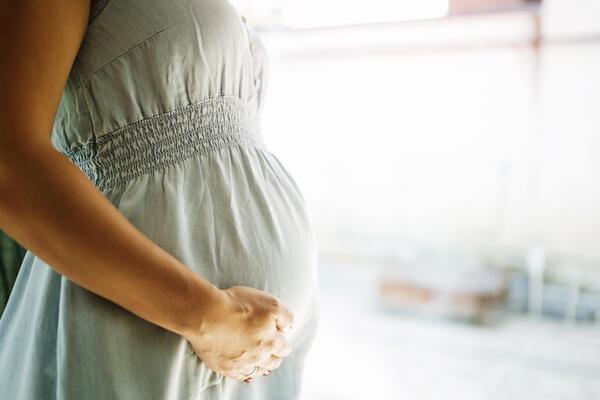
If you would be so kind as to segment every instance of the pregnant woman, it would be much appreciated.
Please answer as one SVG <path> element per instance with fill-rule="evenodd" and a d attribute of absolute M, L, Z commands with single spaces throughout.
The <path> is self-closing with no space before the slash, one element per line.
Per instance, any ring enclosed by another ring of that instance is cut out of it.
<path fill-rule="evenodd" d="M 3 399 L 145 400 L 158 399 L 233 400 L 299 399 L 305 359 L 317 332 L 319 309 L 315 240 L 300 189 L 278 159 L 265 146 L 259 130 L 267 66 L 263 48 L 255 33 L 226 0 L 29 0 L 0 2 L 0 228 L 29 250 L 0 323 L 0 390 Z"/>

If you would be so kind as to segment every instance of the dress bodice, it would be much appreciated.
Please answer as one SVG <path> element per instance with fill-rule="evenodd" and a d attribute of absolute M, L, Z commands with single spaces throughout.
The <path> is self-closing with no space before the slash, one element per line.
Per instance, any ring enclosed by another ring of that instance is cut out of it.
<path fill-rule="evenodd" d="M 126 127 L 188 108 L 186 122 L 192 112 L 190 106 L 196 105 L 197 120 L 208 121 L 207 115 L 218 113 L 224 119 L 244 119 L 238 129 L 254 135 L 259 141 L 258 118 L 265 81 L 266 54 L 259 38 L 233 6 L 226 0 L 124 0 L 114 1 L 100 0 L 91 11 L 87 31 L 71 70 L 55 119 L 52 140 L 55 147 L 83 166 L 109 146 L 109 141 L 126 140 Z M 164 131 L 174 118 L 160 125 L 153 124 Z M 201 102 L 207 104 L 212 102 L 210 106 L 200 107 Z M 113 149 L 121 144 L 111 143 Z"/>

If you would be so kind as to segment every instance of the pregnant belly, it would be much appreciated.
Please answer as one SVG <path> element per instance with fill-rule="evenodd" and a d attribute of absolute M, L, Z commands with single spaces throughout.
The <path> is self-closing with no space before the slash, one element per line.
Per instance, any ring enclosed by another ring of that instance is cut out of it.
<path fill-rule="evenodd" d="M 315 293 L 316 251 L 312 228 L 307 215 L 303 198 L 295 182 L 276 157 L 262 148 L 237 146 L 218 150 L 136 179 L 126 187 L 108 194 L 116 206 L 132 223 L 164 249 L 197 273 L 221 288 L 237 285 L 246 285 L 266 291 L 278 297 L 298 318 L 305 313 Z"/>

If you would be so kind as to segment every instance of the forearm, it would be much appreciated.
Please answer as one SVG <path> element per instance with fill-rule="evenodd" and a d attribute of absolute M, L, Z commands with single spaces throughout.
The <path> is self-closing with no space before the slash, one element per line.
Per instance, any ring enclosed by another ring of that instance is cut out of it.
<path fill-rule="evenodd" d="M 197 275 L 135 228 L 86 177 L 71 161 L 54 149 L 49 141 L 32 145 L 14 145 L 9 151 L 0 151 L 0 227 L 23 246 L 29 249 L 59 273 L 85 288 L 122 306 L 140 317 L 181 335 L 200 326 L 203 316 L 211 313 L 211 309 L 220 299 L 221 293 L 213 284 Z"/>

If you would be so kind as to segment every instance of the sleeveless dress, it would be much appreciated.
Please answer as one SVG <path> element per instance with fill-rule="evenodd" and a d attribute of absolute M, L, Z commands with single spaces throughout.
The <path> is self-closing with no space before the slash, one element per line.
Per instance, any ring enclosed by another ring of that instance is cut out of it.
<path fill-rule="evenodd" d="M 276 156 L 267 149 L 258 129 L 268 63 L 260 40 L 228 0 L 100 0 L 91 11 L 88 29 L 69 76 L 57 112 L 52 134 L 53 146 L 83 171 L 89 179 L 134 226 L 188 267 L 221 288 L 244 284 L 276 295 L 294 314 L 294 328 L 289 337 L 292 351 L 269 377 L 257 377 L 250 384 L 220 375 L 201 362 L 185 339 L 138 317 L 110 301 L 85 290 L 59 274 L 29 250 L 25 255 L 17 281 L 0 323 L 0 397 L 13 400 L 71 399 L 76 400 L 141 399 L 206 400 L 283 400 L 300 398 L 304 363 L 318 328 L 319 308 L 315 239 L 301 190 Z"/>

